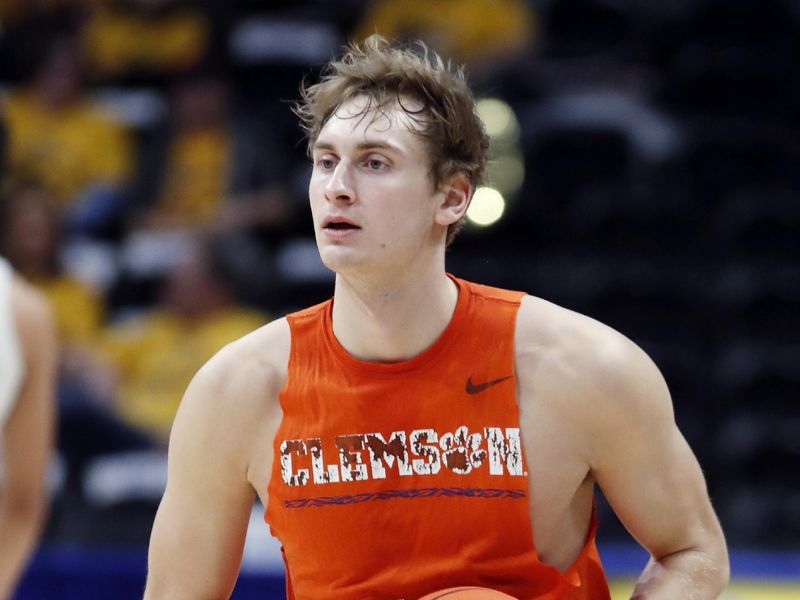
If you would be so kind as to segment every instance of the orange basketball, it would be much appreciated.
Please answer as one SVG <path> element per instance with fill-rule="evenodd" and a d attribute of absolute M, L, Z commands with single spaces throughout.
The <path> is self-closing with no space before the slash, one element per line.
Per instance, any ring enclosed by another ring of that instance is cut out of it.
<path fill-rule="evenodd" d="M 449 588 L 430 593 L 418 599 L 420 600 L 516 600 L 515 598 L 499 591 L 486 588 L 471 586 L 465 586 L 461 587 Z"/>

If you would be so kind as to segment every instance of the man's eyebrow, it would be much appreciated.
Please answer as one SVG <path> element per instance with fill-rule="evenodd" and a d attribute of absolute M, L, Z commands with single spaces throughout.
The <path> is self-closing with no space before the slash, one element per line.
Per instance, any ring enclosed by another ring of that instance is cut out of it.
<path fill-rule="evenodd" d="M 382 150 L 388 150 L 398 154 L 405 154 L 405 152 L 398 146 L 387 141 L 381 140 L 371 140 L 367 139 L 356 145 L 356 150 L 360 151 L 377 149 Z M 323 140 L 314 143 L 313 150 L 336 150 L 335 146 L 330 142 Z"/>

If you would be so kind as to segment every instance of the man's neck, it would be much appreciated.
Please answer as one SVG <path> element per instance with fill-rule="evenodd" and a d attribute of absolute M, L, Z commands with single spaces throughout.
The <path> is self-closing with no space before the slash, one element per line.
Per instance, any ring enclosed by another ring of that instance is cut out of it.
<path fill-rule="evenodd" d="M 434 343 L 447 326 L 454 312 L 458 296 L 458 288 L 441 267 L 428 275 L 409 271 L 392 280 L 377 281 L 337 275 L 333 311 L 333 330 L 337 339 L 350 354 L 359 359 L 377 362 L 396 362 L 409 359 L 419 354 Z"/>

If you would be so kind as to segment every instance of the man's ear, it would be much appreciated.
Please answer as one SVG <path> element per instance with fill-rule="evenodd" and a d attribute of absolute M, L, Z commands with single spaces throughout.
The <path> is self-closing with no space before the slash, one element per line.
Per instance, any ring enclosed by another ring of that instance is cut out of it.
<path fill-rule="evenodd" d="M 468 178 L 465 174 L 460 172 L 452 175 L 447 181 L 442 184 L 440 190 L 443 194 L 441 203 L 437 208 L 435 216 L 435 223 L 446 227 L 462 219 L 469 205 L 473 190 Z"/>

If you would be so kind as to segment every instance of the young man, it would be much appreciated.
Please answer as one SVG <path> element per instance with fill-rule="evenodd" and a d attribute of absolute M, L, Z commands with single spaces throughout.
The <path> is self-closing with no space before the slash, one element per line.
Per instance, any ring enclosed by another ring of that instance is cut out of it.
<path fill-rule="evenodd" d="M 0 600 L 11 598 L 18 579 L 34 546 L 46 512 L 45 476 L 53 441 L 56 346 L 49 310 L 41 296 L 15 276 L 7 262 L 0 257 L 0 462 L 2 466 L 0 480 Z"/>
<path fill-rule="evenodd" d="M 168 486 L 152 532 L 147 599 L 227 598 L 235 581 L 254 493 L 265 503 L 267 524 L 282 543 L 287 567 L 287 596 L 301 600 L 411 600 L 445 587 L 464 586 L 494 588 L 521 599 L 608 599 L 608 589 L 595 547 L 594 486 L 600 485 L 627 528 L 653 556 L 637 586 L 638 599 L 716 598 L 725 586 L 728 570 L 725 544 L 696 460 L 675 425 L 668 391 L 656 367 L 633 343 L 598 322 L 530 296 L 468 283 L 445 274 L 445 250 L 483 173 L 488 144 L 464 79 L 435 56 L 419 58 L 374 36 L 331 65 L 322 82 L 305 90 L 299 113 L 307 129 L 314 165 L 308 192 L 321 259 L 337 274 L 333 300 L 274 322 L 225 348 L 199 372 L 187 390 L 172 432 Z"/>

